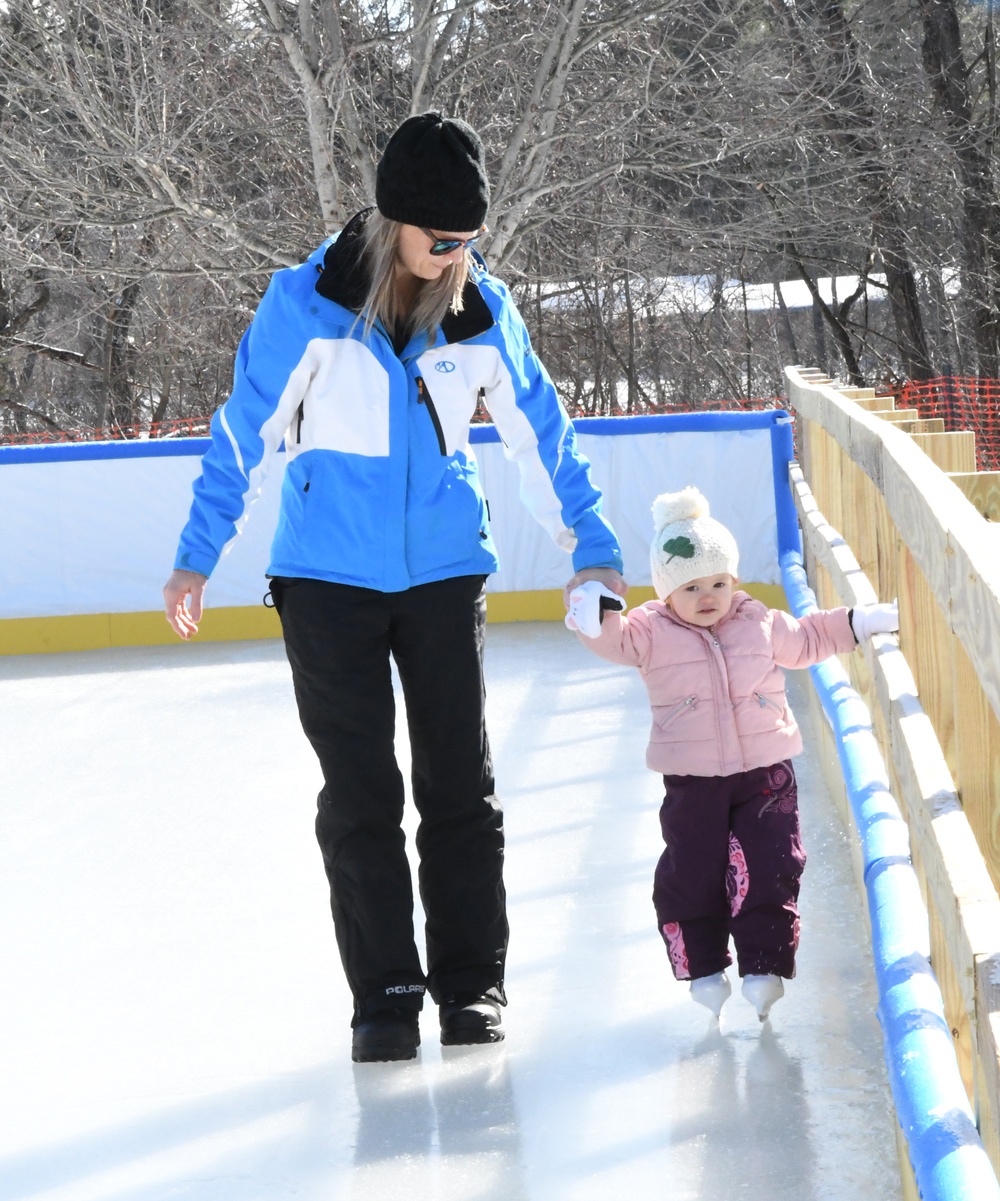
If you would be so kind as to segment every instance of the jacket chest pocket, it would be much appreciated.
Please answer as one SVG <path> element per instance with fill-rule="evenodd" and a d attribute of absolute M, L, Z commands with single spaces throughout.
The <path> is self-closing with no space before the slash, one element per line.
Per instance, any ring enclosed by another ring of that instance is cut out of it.
<path fill-rule="evenodd" d="M 433 398 L 422 376 L 418 376 L 416 380 L 418 404 L 425 406 L 428 415 L 432 423 L 437 439 L 441 455 L 446 455 L 448 450 L 441 419 Z"/>
<path fill-rule="evenodd" d="M 457 371 L 454 381 L 446 375 L 434 380 L 432 389 L 426 377 L 422 375 L 416 376 L 417 401 L 431 422 L 440 452 L 444 456 L 453 455 L 467 443 L 470 423 L 485 394 L 485 388 L 470 386 Z"/>
<path fill-rule="evenodd" d="M 310 345 L 309 355 L 304 358 L 300 378 L 289 381 L 300 386 L 300 401 L 293 412 L 285 436 L 287 449 L 293 456 L 310 450 L 331 450 L 368 457 L 386 457 L 389 453 L 389 380 L 385 370 L 373 368 L 371 352 L 360 343 L 340 340 L 314 340 Z"/>

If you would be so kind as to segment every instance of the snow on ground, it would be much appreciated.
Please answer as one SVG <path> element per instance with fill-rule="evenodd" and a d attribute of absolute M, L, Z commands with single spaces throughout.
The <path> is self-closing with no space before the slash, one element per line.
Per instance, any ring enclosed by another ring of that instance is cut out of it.
<path fill-rule="evenodd" d="M 718 1028 L 670 976 L 648 899 L 658 850 L 658 779 L 642 765 L 648 714 L 639 675 L 595 661 L 559 625 L 529 623 L 488 629 L 490 724 L 508 831 L 507 873 L 511 925 L 506 1042 L 494 1047 L 441 1049 L 433 1009 L 424 1010 L 420 1058 L 409 1064 L 351 1065 L 348 996 L 337 961 L 321 864 L 311 831 L 318 772 L 297 723 L 287 665 L 277 642 L 195 645 L 0 659 L 0 708 L 5 754 L 0 851 L 0 1030 L 0 1196 L 9 1201 L 353 1201 L 406 1197 L 424 1201 L 581 1201 L 728 1198 L 738 1201 L 894 1201 L 901 1196 L 865 922 L 846 842 L 811 754 L 798 762 L 808 865 L 799 974 L 764 1026 L 736 991 Z M 808 722 L 807 676 L 794 676 L 793 704 Z"/>

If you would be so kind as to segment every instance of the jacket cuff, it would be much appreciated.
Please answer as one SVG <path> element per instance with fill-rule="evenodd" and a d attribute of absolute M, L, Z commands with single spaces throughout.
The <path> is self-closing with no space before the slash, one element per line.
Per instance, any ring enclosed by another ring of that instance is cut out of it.
<path fill-rule="evenodd" d="M 175 569 L 195 572 L 205 576 L 210 577 L 218 561 L 209 554 L 187 551 L 179 551 L 174 565 Z"/>

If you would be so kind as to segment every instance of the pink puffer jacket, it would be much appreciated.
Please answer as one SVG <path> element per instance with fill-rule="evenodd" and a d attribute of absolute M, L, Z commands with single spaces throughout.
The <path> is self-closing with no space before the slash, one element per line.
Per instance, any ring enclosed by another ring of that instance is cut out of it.
<path fill-rule="evenodd" d="M 731 611 L 711 631 L 680 621 L 663 601 L 653 600 L 625 614 L 606 612 L 599 638 L 579 640 L 600 657 L 640 668 L 650 696 L 653 720 L 646 760 L 648 767 L 662 774 L 710 776 L 729 775 L 782 761 L 802 751 L 801 736 L 786 699 L 782 667 L 803 668 L 835 654 L 853 651 L 856 644 L 846 608 L 817 612 L 797 620 L 781 610 L 771 610 L 742 591 L 736 591 Z"/>

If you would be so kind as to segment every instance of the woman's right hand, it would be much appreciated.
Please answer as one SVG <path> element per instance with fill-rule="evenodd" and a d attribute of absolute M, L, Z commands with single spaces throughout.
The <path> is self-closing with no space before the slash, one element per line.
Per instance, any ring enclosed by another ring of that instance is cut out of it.
<path fill-rule="evenodd" d="M 201 619 L 203 610 L 203 596 L 207 582 L 207 577 L 199 573 L 180 569 L 175 569 L 163 589 L 166 619 L 175 632 L 185 641 L 198 633 L 198 623 Z M 190 604 L 186 603 L 190 597 Z"/>

